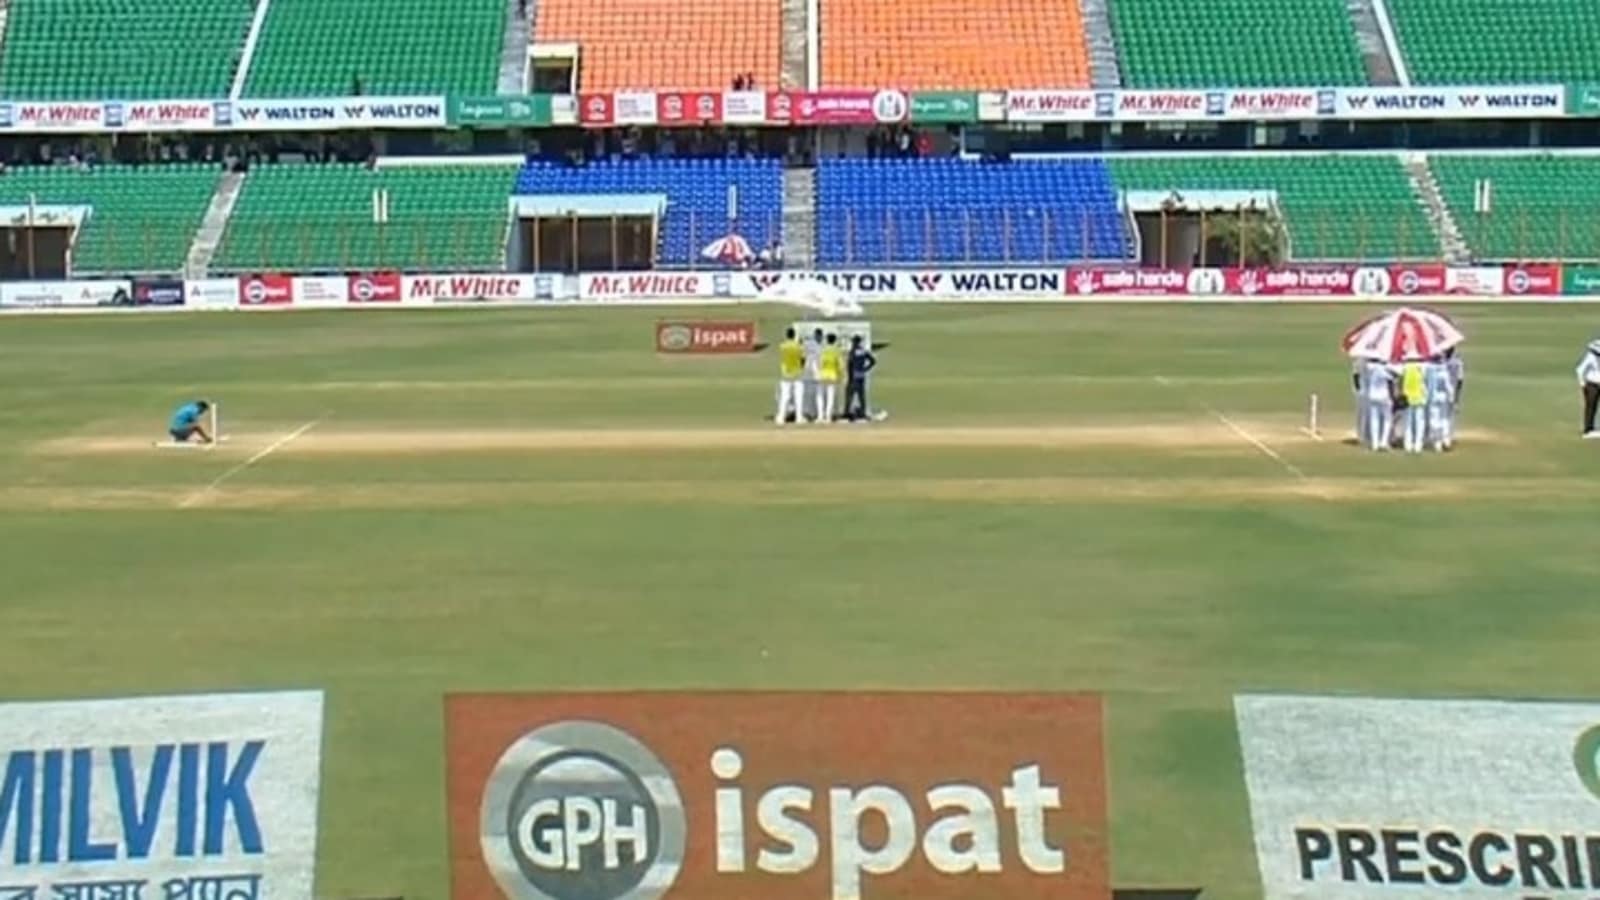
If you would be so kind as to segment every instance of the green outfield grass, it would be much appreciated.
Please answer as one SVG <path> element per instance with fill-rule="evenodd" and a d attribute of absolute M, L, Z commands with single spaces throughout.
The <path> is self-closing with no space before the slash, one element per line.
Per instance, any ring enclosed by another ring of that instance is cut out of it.
<path fill-rule="evenodd" d="M 660 358 L 650 350 L 654 311 L 606 310 L 36 318 L 0 320 L 0 537 L 5 572 L 0 617 L 0 678 L 10 699 L 299 686 L 329 690 L 319 889 L 324 896 L 447 896 L 440 696 L 450 690 L 591 688 L 1021 688 L 1107 692 L 1115 883 L 1204 885 L 1210 897 L 1259 896 L 1229 696 L 1238 689 L 1592 698 L 1600 693 L 1594 650 L 1599 444 L 1578 441 L 1573 361 L 1596 323 L 1592 307 L 1463 307 L 1457 317 L 1470 337 L 1463 445 L 1451 456 L 1371 456 L 1340 443 L 1351 420 L 1346 370 L 1335 343 L 1362 311 L 1352 307 L 885 307 L 873 320 L 888 348 L 874 394 L 892 421 L 835 437 L 794 429 L 769 442 L 773 357 Z M 197 392 L 221 399 L 234 441 L 214 454 L 151 450 L 174 403 Z M 621 431 L 604 449 L 540 446 L 551 430 Z M 1310 392 L 1323 395 L 1328 441 L 1296 433 Z M 241 470 L 241 462 L 312 421 L 310 432 Z M 784 313 L 762 309 L 763 336 L 775 335 Z"/>

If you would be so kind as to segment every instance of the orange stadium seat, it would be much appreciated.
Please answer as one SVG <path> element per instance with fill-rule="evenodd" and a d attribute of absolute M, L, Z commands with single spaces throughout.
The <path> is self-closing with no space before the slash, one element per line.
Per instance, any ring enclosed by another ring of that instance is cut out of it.
<path fill-rule="evenodd" d="M 997 90 L 1036 87 L 1086 87 L 1090 84 L 1088 56 L 1079 7 L 1073 0 L 821 0 L 821 82 L 834 88 L 979 89 Z"/>
<path fill-rule="evenodd" d="M 580 88 L 585 91 L 642 88 L 697 90 L 725 90 L 737 74 L 753 73 L 760 88 L 779 88 L 781 13 L 780 0 L 679 0 L 668 4 L 655 0 L 538 0 L 534 32 L 537 42 L 578 42 L 580 49 Z"/>

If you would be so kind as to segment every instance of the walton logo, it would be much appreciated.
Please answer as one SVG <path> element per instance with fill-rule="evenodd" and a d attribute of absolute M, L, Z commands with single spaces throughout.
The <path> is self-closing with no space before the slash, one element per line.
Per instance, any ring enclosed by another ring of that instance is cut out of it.
<path fill-rule="evenodd" d="M 565 721 L 546 725 L 526 734 L 503 754 L 495 766 L 483 799 L 481 841 L 487 867 L 508 897 L 518 900 L 652 900 L 663 895 L 674 883 L 683 861 L 687 830 L 681 799 L 670 773 L 648 748 L 630 735 L 609 725 L 587 721 Z"/>
<path fill-rule="evenodd" d="M 1574 763 L 1577 774 L 1584 787 L 1599 800 L 1600 798 L 1600 725 L 1596 725 L 1583 732 L 1576 741 L 1574 749 Z"/>

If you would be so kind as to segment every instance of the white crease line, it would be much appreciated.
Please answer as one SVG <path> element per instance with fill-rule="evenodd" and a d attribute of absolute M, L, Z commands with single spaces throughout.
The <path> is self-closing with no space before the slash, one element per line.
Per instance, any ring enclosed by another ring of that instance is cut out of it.
<path fill-rule="evenodd" d="M 323 419 L 317 419 L 306 423 L 295 430 L 285 435 L 244 461 L 227 470 L 207 485 L 188 497 L 180 504 L 180 508 L 191 508 L 210 495 L 217 488 L 233 476 L 245 470 L 300 437 L 320 423 Z"/>
<path fill-rule="evenodd" d="M 1304 481 L 1310 480 L 1305 472 L 1286 459 L 1271 447 L 1239 425 L 1217 409 L 1197 400 L 1193 401 L 1235 434 L 1272 460 L 1276 462 L 1295 478 Z M 1165 376 L 1158 373 L 1151 376 L 1159 386 L 1170 387 L 1174 383 Z"/>
<path fill-rule="evenodd" d="M 1288 472 L 1300 480 L 1309 480 L 1305 473 L 1264 442 L 1247 431 L 1221 412 L 1207 405 L 1205 408 L 1225 426 L 1265 455 L 1279 464 Z"/>

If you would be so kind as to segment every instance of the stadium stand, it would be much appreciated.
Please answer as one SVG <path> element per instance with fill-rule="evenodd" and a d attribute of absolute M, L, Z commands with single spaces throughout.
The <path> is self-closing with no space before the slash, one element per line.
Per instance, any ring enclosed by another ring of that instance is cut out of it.
<path fill-rule="evenodd" d="M 598 161 L 581 168 L 545 163 L 528 163 L 516 179 L 516 194 L 524 195 L 623 194 L 666 194 L 669 203 L 659 231 L 658 260 L 662 267 L 679 267 L 695 263 L 703 246 L 729 233 L 729 185 L 737 185 L 738 220 L 733 229 L 756 249 L 781 236 L 782 202 L 782 170 L 778 160 L 726 159 Z"/>
<path fill-rule="evenodd" d="M 1441 256 L 1440 246 L 1396 156 L 1324 155 L 1256 157 L 1199 157 L 1112 159 L 1110 166 L 1118 187 L 1131 190 L 1276 190 L 1291 243 L 1291 256 L 1300 260 L 1436 259 Z"/>
<path fill-rule="evenodd" d="M 1600 255 L 1600 221 L 1594 214 L 1600 207 L 1600 158 L 1589 156 L 1501 156 L 1435 155 L 1429 160 L 1442 194 L 1474 256 L 1481 260 L 1513 260 L 1567 258 L 1595 258 Z M 1492 184 L 1492 204 L 1487 215 L 1474 214 L 1475 188 L 1481 178 Z"/>
<path fill-rule="evenodd" d="M 158 4 L 129 0 L 12 0 L 9 6 L 0 65 L 0 94 L 8 98 L 35 100 L 94 99 L 208 98 L 226 96 L 251 22 L 251 4 L 210 0 L 162 0 Z"/>
<path fill-rule="evenodd" d="M 968 0 L 821 0 L 820 49 L 823 86 L 841 88 L 963 89 L 968 90 L 1049 87 L 1089 87 L 1089 59 L 1077 0 L 996 0 L 976 5 Z"/>
<path fill-rule="evenodd" d="M 644 88 L 695 90 L 727 90 L 736 74 L 753 74 L 759 88 L 774 89 L 780 86 L 781 9 L 778 0 L 678 0 L 669 4 L 653 0 L 540 0 L 535 6 L 534 40 L 549 43 L 577 42 L 580 48 L 580 88 L 587 91 Z"/>
<path fill-rule="evenodd" d="M 359 79 L 362 94 L 378 95 L 492 94 L 496 89 L 507 10 L 502 0 L 272 0 L 248 75 L 247 97 L 295 97 L 348 96 Z"/>
<path fill-rule="evenodd" d="M 399 167 L 373 170 L 357 165 L 284 165 L 257 167 L 247 175 L 213 265 L 220 271 L 303 269 L 324 271 L 395 267 L 441 270 L 503 266 L 508 219 L 507 198 L 514 166 Z M 389 220 L 384 226 L 374 223 L 374 189 L 388 190 Z"/>
<path fill-rule="evenodd" d="M 1214 0 L 1202 4 L 1189 0 L 1117 0 L 1109 5 L 1126 88 L 1202 88 L 1236 86 L 1312 86 L 1364 84 L 1366 79 L 1352 24 L 1344 0 Z"/>
<path fill-rule="evenodd" d="M 1600 55 L 1594 51 L 1600 44 L 1600 4 L 1588 0 L 1467 0 L 1388 0 L 1388 8 L 1413 80 L 1421 84 L 1540 83 L 1575 81 L 1600 81 Z"/>
<path fill-rule="evenodd" d="M 895 160 L 823 159 L 817 173 L 818 262 L 829 267 L 863 264 L 912 265 L 931 263 L 1033 263 L 1125 258 L 1129 251 L 1109 171 L 1101 160 L 1019 161 L 1003 164 L 974 163 L 955 159 Z"/>
<path fill-rule="evenodd" d="M 37 205 L 85 205 L 93 208 L 88 220 L 80 225 L 72 255 L 73 271 L 80 274 L 104 272 L 180 272 L 220 176 L 216 166 L 174 164 L 155 167 L 101 167 L 88 171 L 63 166 L 15 168 L 0 177 L 0 204 L 26 206 L 31 196 Z"/>

